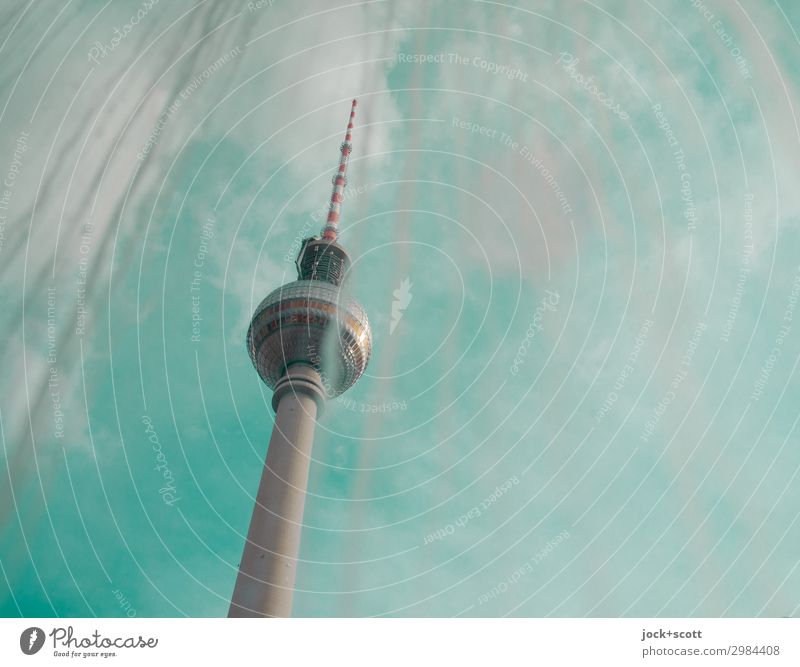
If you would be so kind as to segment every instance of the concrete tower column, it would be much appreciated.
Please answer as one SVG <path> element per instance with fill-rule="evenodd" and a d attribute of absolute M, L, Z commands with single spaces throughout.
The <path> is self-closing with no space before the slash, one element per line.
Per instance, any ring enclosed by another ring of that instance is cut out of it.
<path fill-rule="evenodd" d="M 290 367 L 276 385 L 272 402 L 276 415 L 268 450 L 228 615 L 232 617 L 291 617 L 293 595 L 314 432 L 316 419 L 324 407 L 325 391 L 319 372 L 307 365 L 299 364 Z"/>

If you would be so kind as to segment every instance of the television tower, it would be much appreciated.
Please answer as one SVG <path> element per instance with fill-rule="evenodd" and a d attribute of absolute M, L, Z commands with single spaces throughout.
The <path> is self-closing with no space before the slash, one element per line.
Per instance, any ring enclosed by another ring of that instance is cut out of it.
<path fill-rule="evenodd" d="M 252 361 L 260 377 L 273 391 L 272 406 L 276 413 L 268 450 L 228 615 L 232 617 L 287 617 L 291 615 L 293 594 L 316 417 L 322 413 L 326 399 L 338 396 L 355 383 L 365 370 L 371 353 L 372 337 L 367 315 L 360 305 L 340 290 L 351 260 L 336 240 L 349 157 L 352 149 L 352 132 L 357 102 L 354 98 L 333 186 L 328 215 L 320 237 L 304 238 L 296 262 L 299 279 L 274 290 L 257 307 L 247 334 L 247 346 Z"/>

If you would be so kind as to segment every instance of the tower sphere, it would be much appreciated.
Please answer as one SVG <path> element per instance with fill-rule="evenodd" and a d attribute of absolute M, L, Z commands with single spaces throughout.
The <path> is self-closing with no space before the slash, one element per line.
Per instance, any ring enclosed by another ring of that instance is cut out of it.
<path fill-rule="evenodd" d="M 314 367 L 321 375 L 329 398 L 340 395 L 356 382 L 363 373 L 370 358 L 372 346 L 372 333 L 366 313 L 357 301 L 343 293 L 337 285 L 321 280 L 306 280 L 302 279 L 284 285 L 270 293 L 256 309 L 247 336 L 247 345 L 251 360 L 263 381 L 273 390 L 288 367 L 299 363 Z"/>

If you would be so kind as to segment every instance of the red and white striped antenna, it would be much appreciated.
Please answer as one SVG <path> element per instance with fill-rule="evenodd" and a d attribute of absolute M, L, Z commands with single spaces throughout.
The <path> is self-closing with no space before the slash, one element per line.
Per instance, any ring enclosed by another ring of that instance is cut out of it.
<path fill-rule="evenodd" d="M 337 239 L 338 227 L 340 218 L 341 204 L 343 200 L 343 194 L 346 183 L 346 174 L 349 157 L 352 150 L 352 132 L 357 100 L 353 99 L 344 142 L 341 146 L 341 155 L 337 171 L 333 178 L 333 189 L 331 197 L 329 211 L 326 223 L 322 230 L 322 237 L 333 242 Z"/>

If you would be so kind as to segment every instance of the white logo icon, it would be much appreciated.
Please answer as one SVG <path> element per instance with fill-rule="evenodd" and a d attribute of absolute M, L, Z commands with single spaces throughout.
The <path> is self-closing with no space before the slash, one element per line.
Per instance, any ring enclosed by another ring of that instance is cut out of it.
<path fill-rule="evenodd" d="M 394 299 L 392 303 L 392 308 L 390 328 L 390 335 L 393 334 L 403 315 L 403 311 L 408 307 L 413 296 L 410 290 L 412 286 L 408 277 L 400 283 L 399 288 L 393 291 Z"/>

